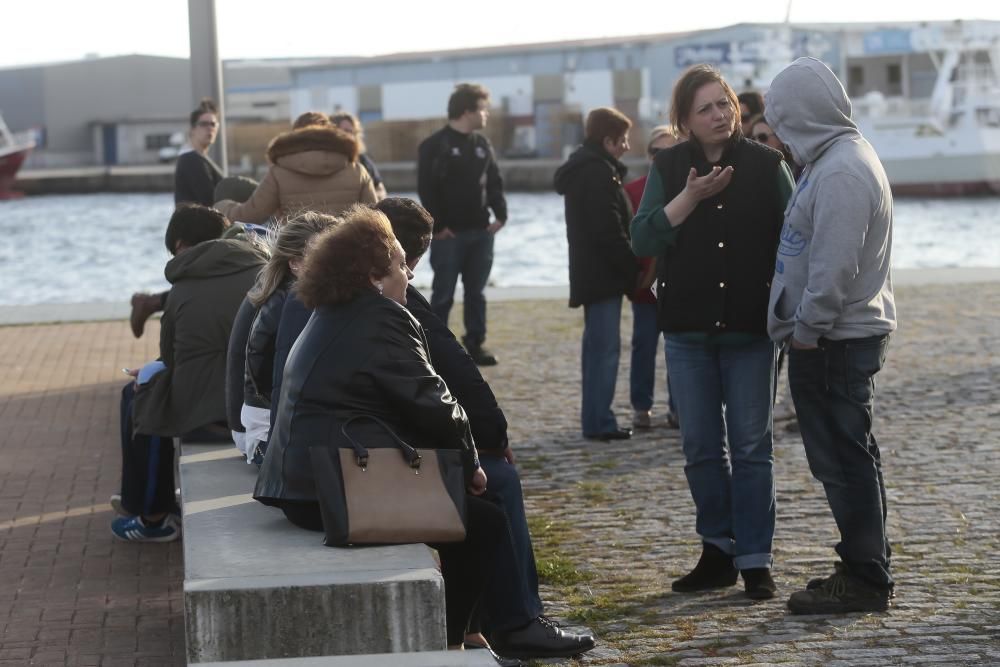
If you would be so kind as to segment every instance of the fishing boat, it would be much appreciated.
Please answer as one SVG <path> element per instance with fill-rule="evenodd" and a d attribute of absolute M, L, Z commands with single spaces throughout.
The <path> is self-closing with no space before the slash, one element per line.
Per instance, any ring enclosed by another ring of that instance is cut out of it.
<path fill-rule="evenodd" d="M 24 194 L 13 189 L 17 174 L 28 155 L 35 146 L 35 142 L 31 133 L 21 133 L 15 134 L 10 131 L 1 114 L 0 116 L 0 200 L 19 198 Z"/>

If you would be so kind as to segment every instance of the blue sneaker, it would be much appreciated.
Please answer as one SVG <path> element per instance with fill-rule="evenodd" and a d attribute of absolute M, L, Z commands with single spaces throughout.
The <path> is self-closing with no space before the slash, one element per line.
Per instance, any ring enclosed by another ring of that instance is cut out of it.
<path fill-rule="evenodd" d="M 139 516 L 132 517 L 120 517 L 112 521 L 111 528 L 113 535 L 119 540 L 129 542 L 169 542 L 180 538 L 180 530 L 171 517 L 167 516 L 159 527 L 147 526 Z"/>

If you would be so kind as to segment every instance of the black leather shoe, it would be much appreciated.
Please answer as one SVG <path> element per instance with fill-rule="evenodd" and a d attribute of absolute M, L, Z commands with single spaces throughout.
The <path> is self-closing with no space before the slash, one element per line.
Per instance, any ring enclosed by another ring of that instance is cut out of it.
<path fill-rule="evenodd" d="M 500 667 L 526 667 L 526 663 L 517 658 L 509 657 L 503 657 L 499 655 L 489 646 L 473 642 L 465 642 L 463 645 L 466 650 L 484 650 L 489 652 L 489 653 Z"/>
<path fill-rule="evenodd" d="M 714 545 L 707 543 L 703 543 L 703 552 L 695 568 L 688 574 L 672 582 L 672 590 L 676 592 L 692 592 L 732 586 L 736 583 L 739 573 L 733 563 L 732 557 Z"/>
<path fill-rule="evenodd" d="M 626 428 L 620 428 L 613 431 L 592 435 L 585 435 L 584 437 L 589 440 L 605 441 L 620 440 L 626 440 L 632 438 L 632 429 Z"/>
<path fill-rule="evenodd" d="M 477 366 L 494 366 L 498 364 L 498 360 L 495 355 L 481 345 L 474 343 L 467 338 L 463 338 L 463 344 L 471 357 Z"/>
<path fill-rule="evenodd" d="M 556 624 L 544 616 L 539 616 L 523 627 L 515 630 L 494 633 L 492 640 L 493 647 L 500 655 L 525 659 L 534 658 L 543 658 L 572 657 L 587 652 L 596 646 L 593 635 L 579 635 L 564 631 Z"/>
<path fill-rule="evenodd" d="M 763 600 L 775 597 L 776 591 L 776 584 L 771 576 L 769 568 L 752 568 L 740 570 L 744 583 L 744 587 L 747 597 L 754 600 Z"/>

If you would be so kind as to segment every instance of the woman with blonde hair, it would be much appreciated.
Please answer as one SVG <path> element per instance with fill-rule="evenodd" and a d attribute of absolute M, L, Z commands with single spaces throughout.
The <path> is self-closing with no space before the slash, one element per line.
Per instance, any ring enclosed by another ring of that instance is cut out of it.
<path fill-rule="evenodd" d="M 266 175 L 248 200 L 241 204 L 228 200 L 216 202 L 215 207 L 231 220 L 246 223 L 262 223 L 274 214 L 280 221 L 306 210 L 335 216 L 356 203 L 374 203 L 377 198 L 368 171 L 358 162 L 359 144 L 355 136 L 333 125 L 325 115 L 318 112 L 306 112 L 297 119 L 291 131 L 280 134 L 272 140 L 266 152 L 270 166 Z"/>
<path fill-rule="evenodd" d="M 249 462 L 256 458 L 258 463 L 266 448 L 269 431 L 272 401 L 277 397 L 272 395 L 276 336 L 289 290 L 299 274 L 307 246 L 315 235 L 338 222 L 338 218 L 314 212 L 304 212 L 291 219 L 273 235 L 270 241 L 270 259 L 261 270 L 254 286 L 247 294 L 247 300 L 257 311 L 247 337 L 244 376 L 244 403 L 240 418 L 246 430 L 244 450 Z"/>
<path fill-rule="evenodd" d="M 353 134 L 357 139 L 359 147 L 359 161 L 365 168 L 371 177 L 378 202 L 388 196 L 383 180 L 378 169 L 368 154 L 364 140 L 364 131 L 360 121 L 354 114 L 344 111 L 338 111 L 330 116 L 330 120 L 333 124 L 346 132 Z"/>
<path fill-rule="evenodd" d="M 685 471 L 696 508 L 696 528 L 704 547 L 696 568 L 671 584 L 674 591 L 689 592 L 734 585 L 742 573 L 746 595 L 753 599 L 773 598 L 777 590 L 770 574 L 775 517 L 772 414 L 776 351 L 766 332 L 768 300 L 785 206 L 794 184 L 780 152 L 743 138 L 738 97 L 716 68 L 697 64 L 680 77 L 674 88 L 670 116 L 672 125 L 688 139 L 655 155 L 638 212 L 632 222 L 632 246 L 638 256 L 658 257 L 658 325 L 665 333 L 665 345 L 686 462 Z"/>

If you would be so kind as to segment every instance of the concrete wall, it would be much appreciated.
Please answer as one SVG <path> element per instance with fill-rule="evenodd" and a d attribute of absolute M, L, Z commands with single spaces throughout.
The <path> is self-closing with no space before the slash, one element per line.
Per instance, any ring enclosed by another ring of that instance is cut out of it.
<path fill-rule="evenodd" d="M 45 123 L 48 139 L 47 152 L 54 154 L 88 152 L 92 150 L 91 135 L 87 124 L 94 121 L 172 115 L 184 118 L 190 110 L 190 99 L 184 91 L 190 90 L 189 63 L 184 59 L 147 56 L 123 56 L 49 66 L 44 69 Z"/>

